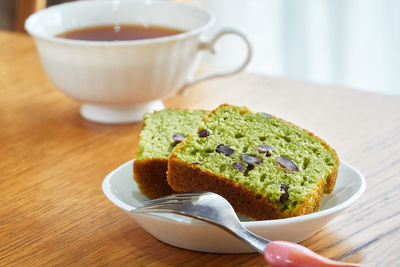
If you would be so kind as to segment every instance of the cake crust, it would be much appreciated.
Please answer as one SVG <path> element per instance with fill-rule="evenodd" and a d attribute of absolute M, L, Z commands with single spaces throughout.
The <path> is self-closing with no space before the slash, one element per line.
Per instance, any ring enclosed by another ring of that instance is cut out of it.
<path fill-rule="evenodd" d="M 170 152 L 166 155 L 155 155 L 153 154 L 144 156 L 140 156 L 141 150 L 139 145 L 139 150 L 137 155 L 137 159 L 133 162 L 134 179 L 136 182 L 141 193 L 151 199 L 168 195 L 174 193 L 174 191 L 167 182 L 166 174 L 168 166 L 168 157 Z M 151 114 L 146 114 L 144 117 L 144 123 L 142 127 L 141 132 L 145 130 L 147 126 L 146 116 L 149 118 L 159 115 L 164 112 L 173 112 L 178 116 L 183 116 L 184 113 L 190 115 L 196 113 L 202 117 L 195 120 L 195 125 L 192 125 L 192 131 L 197 130 L 198 124 L 201 120 L 201 118 L 207 114 L 207 111 L 201 110 L 173 109 L 169 108 L 161 111 L 156 111 Z M 173 133 L 179 133 L 181 129 L 178 124 L 175 130 L 175 127 L 168 137 L 172 139 Z M 162 125 L 169 120 L 174 120 L 170 116 L 161 121 L 161 119 L 157 121 L 158 125 Z M 159 130 L 158 135 L 165 135 L 165 132 Z M 184 133 L 189 135 L 190 132 Z"/>
<path fill-rule="evenodd" d="M 178 157 L 179 153 L 183 150 L 188 140 L 188 138 L 175 147 L 169 158 L 168 163 L 167 180 L 169 185 L 177 192 L 183 192 L 200 190 L 209 191 L 219 194 L 228 200 L 235 210 L 235 211 L 248 217 L 260 220 L 285 218 L 308 214 L 313 212 L 319 210 L 321 199 L 324 193 L 332 193 L 338 173 L 339 159 L 335 151 L 324 141 L 310 132 L 296 125 L 289 123 L 293 126 L 304 131 L 308 135 L 318 140 L 327 149 L 333 152 L 333 156 L 335 163 L 334 168 L 325 176 L 318 179 L 313 190 L 309 192 L 299 205 L 291 209 L 283 209 L 275 203 L 270 201 L 267 196 L 262 196 L 236 181 L 227 177 L 222 174 L 212 172 L 203 168 L 199 165 L 188 162 Z M 224 104 L 218 108 L 232 107 L 240 110 L 241 114 L 250 112 L 246 107 L 236 107 Z M 217 110 L 213 110 L 208 116 L 202 119 L 207 128 L 207 120 L 215 114 Z"/>
<path fill-rule="evenodd" d="M 168 184 L 166 178 L 166 174 L 168 166 L 168 159 L 156 158 L 140 160 L 135 160 L 133 164 L 134 178 L 136 182 L 141 193 L 150 198 L 157 198 L 168 195 L 174 193 L 174 191 Z"/>
<path fill-rule="evenodd" d="M 201 190 L 214 192 L 226 198 L 237 212 L 248 217 L 258 220 L 277 219 L 298 216 L 308 214 L 318 210 L 320 206 L 320 202 L 326 187 L 331 188 L 337 176 L 337 168 L 325 180 L 330 181 L 328 185 L 322 178 L 317 189 L 309 194 L 302 205 L 297 209 L 291 212 L 282 211 L 267 199 L 256 194 L 245 187 L 233 181 L 210 172 L 202 170 L 194 164 L 189 164 L 179 159 L 172 153 L 168 162 L 167 180 L 170 186 L 177 192 L 184 192 Z"/>

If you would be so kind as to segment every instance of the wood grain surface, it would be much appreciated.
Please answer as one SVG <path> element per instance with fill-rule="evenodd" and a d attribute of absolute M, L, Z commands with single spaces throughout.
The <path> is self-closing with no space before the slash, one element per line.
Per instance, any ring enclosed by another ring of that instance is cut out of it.
<path fill-rule="evenodd" d="M 42 68 L 32 39 L 26 35 L 0 32 L 0 168 L 0 266 L 86 266 L 90 265 L 113 266 L 266 266 L 263 257 L 258 254 L 217 254 L 193 252 L 173 247 L 158 241 L 146 232 L 123 212 L 106 199 L 101 188 L 102 181 L 109 172 L 123 163 L 135 157 L 141 123 L 121 125 L 103 125 L 83 120 L 79 114 L 79 103 L 63 95 L 47 78 Z M 367 177 L 367 191 L 357 202 L 347 209 L 316 234 L 301 244 L 323 255 L 336 260 L 365 263 L 375 266 L 400 266 L 400 176 L 400 97 L 390 96 L 245 73 L 233 77 L 204 82 L 191 88 L 186 96 L 178 96 L 165 100 L 166 106 L 211 109 L 222 103 L 244 105 L 255 111 L 265 111 L 286 119 L 316 133 L 336 149 L 341 159 L 356 167 Z"/>

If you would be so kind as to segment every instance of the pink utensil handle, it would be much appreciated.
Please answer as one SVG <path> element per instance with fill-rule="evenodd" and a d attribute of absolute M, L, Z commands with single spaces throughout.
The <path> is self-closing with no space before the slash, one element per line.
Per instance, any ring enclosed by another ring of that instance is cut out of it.
<path fill-rule="evenodd" d="M 349 266 L 367 266 L 365 265 L 338 262 L 324 257 L 315 253 L 309 249 L 305 247 L 295 243 L 283 241 L 271 241 L 265 248 L 264 252 L 264 256 L 268 264 L 269 264 L 273 267 L 297 267 L 301 266 L 308 267 L 332 267 L 336 266 L 340 267 Z"/>

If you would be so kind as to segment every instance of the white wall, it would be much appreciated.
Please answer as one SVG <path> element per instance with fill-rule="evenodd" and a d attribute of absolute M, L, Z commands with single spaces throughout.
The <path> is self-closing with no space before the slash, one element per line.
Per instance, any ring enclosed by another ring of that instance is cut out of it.
<path fill-rule="evenodd" d="M 318 82 L 400 95 L 400 1 L 396 0 L 241 0 L 189 0 L 193 4 L 204 7 L 217 15 L 217 23 L 215 29 L 225 26 L 237 26 L 248 34 L 254 45 L 254 57 L 248 69 L 250 71 Z M 215 56 L 206 56 L 207 62 L 226 66 L 230 66 L 240 61 L 240 57 L 244 54 L 244 45 L 233 37 L 227 37 L 219 43 L 221 53 Z"/>

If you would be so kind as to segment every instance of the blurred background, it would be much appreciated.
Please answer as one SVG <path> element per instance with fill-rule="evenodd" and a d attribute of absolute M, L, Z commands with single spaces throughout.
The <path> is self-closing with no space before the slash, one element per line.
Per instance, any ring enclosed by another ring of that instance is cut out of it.
<path fill-rule="evenodd" d="M 248 35 L 254 46 L 254 56 L 246 71 L 276 76 L 280 76 L 326 84 L 350 87 L 355 89 L 373 91 L 387 94 L 400 95 L 400 1 L 395 0 L 230 0 L 180 0 L 206 9 L 215 14 L 217 19 L 213 32 L 223 27 L 230 26 L 238 27 Z M 28 11 L 20 7 L 27 4 L 31 10 L 65 2 L 61 0 L 0 0 L 0 30 L 22 31 L 21 17 Z M 245 45 L 238 40 L 234 41 L 228 35 L 218 43 L 219 50 L 216 55 L 205 55 L 204 63 L 228 67 L 239 63 L 245 52 Z"/>

